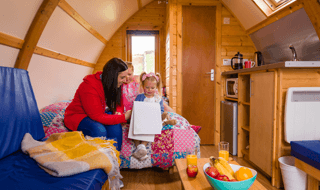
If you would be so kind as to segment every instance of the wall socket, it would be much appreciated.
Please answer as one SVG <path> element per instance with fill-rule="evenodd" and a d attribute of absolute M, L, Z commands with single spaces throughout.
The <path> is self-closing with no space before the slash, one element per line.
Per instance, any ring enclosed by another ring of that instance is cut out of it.
<path fill-rule="evenodd" d="M 231 65 L 231 59 L 223 59 L 223 65 Z M 243 63 L 246 63 L 244 62 L 249 60 L 247 59 L 243 59 Z"/>
<path fill-rule="evenodd" d="M 223 65 L 231 65 L 231 59 L 223 59 Z"/>

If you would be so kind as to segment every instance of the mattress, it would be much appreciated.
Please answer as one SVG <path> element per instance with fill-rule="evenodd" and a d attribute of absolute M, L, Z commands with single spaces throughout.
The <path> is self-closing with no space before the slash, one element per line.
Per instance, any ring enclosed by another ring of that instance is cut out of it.
<path fill-rule="evenodd" d="M 100 190 L 104 183 L 108 178 L 106 173 L 101 169 L 97 169 L 71 176 L 67 177 L 56 177 L 52 176 L 39 167 L 35 161 L 27 155 L 19 151 L 0 160 L 0 182 L 1 186 L 0 189 L 17 190 L 59 190 L 96 190 Z"/>
<path fill-rule="evenodd" d="M 319 170 L 320 170 L 320 141 L 318 140 L 311 140 L 307 141 L 291 141 L 291 155 L 297 158 Z"/>

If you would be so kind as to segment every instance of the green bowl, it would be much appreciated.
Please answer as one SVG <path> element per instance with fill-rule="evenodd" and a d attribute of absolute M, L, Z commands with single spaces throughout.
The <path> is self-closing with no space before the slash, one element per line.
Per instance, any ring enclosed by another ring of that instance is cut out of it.
<path fill-rule="evenodd" d="M 206 178 L 212 187 L 216 190 L 246 190 L 250 188 L 255 180 L 257 176 L 257 172 L 254 170 L 250 168 L 248 168 L 252 171 L 253 177 L 251 178 L 246 180 L 234 182 L 223 181 L 215 179 L 211 177 L 205 172 L 206 168 L 211 166 L 210 163 L 206 163 L 203 168 L 203 171 L 206 177 Z M 243 166 L 231 164 L 230 165 L 234 172 L 235 172 L 241 168 Z"/>

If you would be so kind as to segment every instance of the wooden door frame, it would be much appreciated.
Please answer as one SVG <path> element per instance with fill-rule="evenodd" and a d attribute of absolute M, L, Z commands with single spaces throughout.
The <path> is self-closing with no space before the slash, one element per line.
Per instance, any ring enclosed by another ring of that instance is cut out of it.
<path fill-rule="evenodd" d="M 215 122 L 214 129 L 215 133 L 214 138 L 214 144 L 218 144 L 220 141 L 220 112 L 221 90 L 221 59 L 222 27 L 222 4 L 219 2 L 214 2 L 211 4 L 205 5 L 201 4 L 197 4 L 193 3 L 192 5 L 188 4 L 181 3 L 177 5 L 177 41 L 176 39 L 177 45 L 177 73 L 176 71 L 177 77 L 177 110 L 181 110 L 178 114 L 182 114 L 182 106 L 183 101 L 182 88 L 182 21 L 183 23 L 182 14 L 182 6 L 209 6 L 216 7 L 216 19 L 215 23 L 216 27 L 215 36 L 215 54 L 214 83 L 214 95 L 213 97 L 215 101 L 214 104 L 214 124 Z"/>
<path fill-rule="evenodd" d="M 155 38 L 155 73 L 160 73 L 160 31 L 158 30 L 138 30 L 141 31 L 148 31 L 153 32 L 151 31 L 156 31 L 159 33 L 157 34 L 152 34 L 149 36 L 154 36 Z M 132 36 L 140 36 L 142 35 L 132 34 L 128 34 L 127 32 L 126 36 L 127 44 L 127 61 L 132 62 Z M 137 29 L 136 31 L 138 31 Z"/>

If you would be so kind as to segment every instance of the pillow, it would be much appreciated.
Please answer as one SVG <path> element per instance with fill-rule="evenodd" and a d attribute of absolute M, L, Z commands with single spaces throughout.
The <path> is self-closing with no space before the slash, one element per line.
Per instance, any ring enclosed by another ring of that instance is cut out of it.
<path fill-rule="evenodd" d="M 58 113 L 54 119 L 53 119 L 51 124 L 49 125 L 47 130 L 45 130 L 45 138 L 47 138 L 51 136 L 52 134 L 57 133 L 68 132 L 69 130 L 65 127 L 64 122 L 64 117 L 65 109 L 63 109 L 59 114 Z"/>
<path fill-rule="evenodd" d="M 199 131 L 200 131 L 202 127 L 200 126 L 191 125 L 190 127 L 197 133 L 199 133 Z"/>
<path fill-rule="evenodd" d="M 49 111 L 48 112 L 44 112 L 40 114 L 41 119 L 43 127 L 44 126 L 49 126 L 54 118 L 55 118 L 57 114 Z"/>
<path fill-rule="evenodd" d="M 188 121 L 185 118 L 178 114 L 173 112 L 168 112 L 168 114 L 170 118 L 171 119 L 175 119 L 177 122 L 176 126 L 175 124 L 174 127 L 176 129 L 184 129 L 188 130 L 190 129 L 190 125 Z"/>

